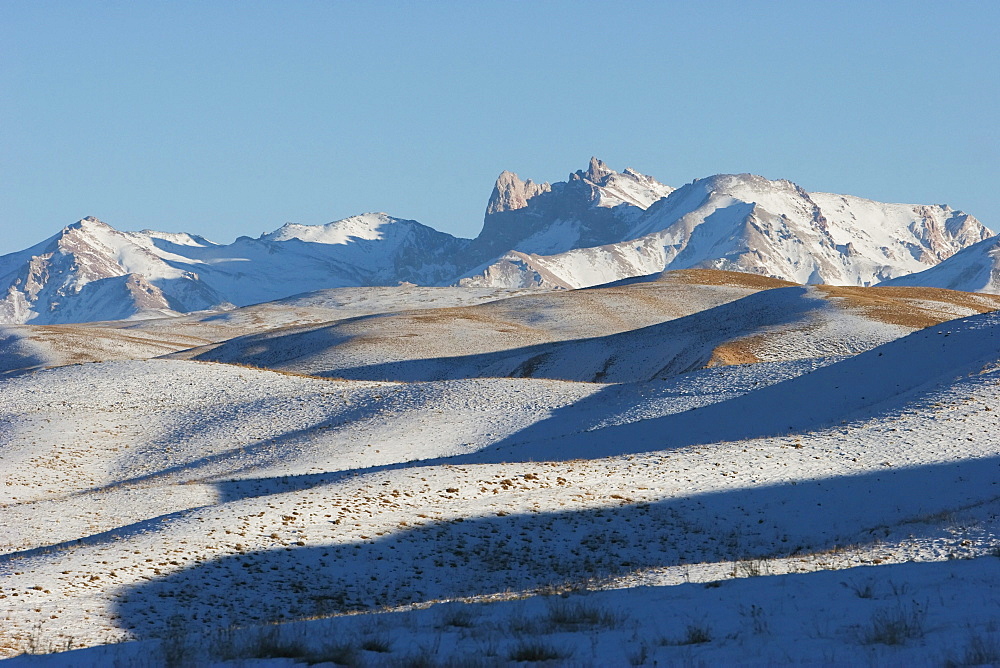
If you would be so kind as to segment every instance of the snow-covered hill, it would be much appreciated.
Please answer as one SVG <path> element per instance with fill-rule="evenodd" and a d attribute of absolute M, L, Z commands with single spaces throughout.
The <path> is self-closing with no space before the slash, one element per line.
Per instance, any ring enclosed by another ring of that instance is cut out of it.
<path fill-rule="evenodd" d="M 630 168 L 619 173 L 593 157 L 587 169 L 572 173 L 565 182 L 537 184 L 506 171 L 499 176 L 489 201 L 481 233 L 474 239 L 460 239 L 415 222 L 373 212 L 318 226 L 288 224 L 258 238 L 241 237 L 229 245 L 216 244 L 194 235 L 151 232 L 120 232 L 93 218 L 81 220 L 33 248 L 0 257 L 0 323 L 56 324 L 128 318 L 143 318 L 267 302 L 308 291 L 354 286 L 426 285 L 501 288 L 580 288 L 673 269 L 710 268 L 754 273 L 800 283 L 865 286 L 923 270 L 990 236 L 991 232 L 970 215 L 943 206 L 884 204 L 849 196 L 809 193 L 789 181 L 772 181 L 753 175 L 720 175 L 698 180 L 676 190 Z"/>
<path fill-rule="evenodd" d="M 81 364 L 0 380 L 0 500 L 4 529 L 0 536 L 0 654 L 59 652 L 12 659 L 11 666 L 291 665 L 295 662 L 359 665 L 520 665 L 547 656 L 551 665 L 988 665 L 1000 659 L 996 622 L 1000 451 L 1000 315 L 984 313 L 919 330 L 856 355 L 721 366 L 645 382 L 585 383 L 533 378 L 476 378 L 412 383 L 330 380 L 220 364 L 169 359 Z M 967 304 L 924 290 L 777 286 L 700 312 L 723 328 L 739 302 L 765 298 L 771 311 L 787 313 L 788 329 L 770 314 L 774 342 L 786 331 L 796 346 L 796 317 L 807 307 L 922 318 Z M 612 290 L 654 290 L 660 280 L 630 280 Z M 644 356 L 674 344 L 666 337 L 646 337 Z M 612 304 L 596 289 L 559 295 Z M 580 348 L 580 365 L 601 359 L 593 349 Z"/>
<path fill-rule="evenodd" d="M 378 314 L 464 306 L 483 303 L 537 291 L 533 290 L 515 291 L 490 288 L 429 287 L 405 285 L 388 287 L 338 288 L 307 293 L 275 301 L 217 312 L 201 312 L 187 315 L 88 323 L 45 325 L 0 325 L 0 375 L 16 375 L 39 369 L 80 363 L 117 360 L 146 359 L 189 349 L 204 349 L 233 338 L 281 328 L 297 327 Z"/>
<path fill-rule="evenodd" d="M 947 320 L 1000 308 L 1000 297 L 921 288 L 802 286 L 751 275 L 711 270 L 665 272 L 655 280 L 631 281 L 607 287 L 515 297 L 478 306 L 417 311 L 276 329 L 174 354 L 177 358 L 245 364 L 308 374 L 360 380 L 413 381 L 483 377 L 528 377 L 611 383 L 648 381 L 711 366 L 783 361 L 855 354 L 915 331 Z"/>

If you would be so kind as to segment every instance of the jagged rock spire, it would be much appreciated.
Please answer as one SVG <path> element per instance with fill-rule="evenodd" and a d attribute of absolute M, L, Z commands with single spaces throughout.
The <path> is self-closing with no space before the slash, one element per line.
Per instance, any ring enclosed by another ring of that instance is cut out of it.
<path fill-rule="evenodd" d="M 585 179 L 595 183 L 599 183 L 608 176 L 615 172 L 611 169 L 603 161 L 595 157 L 591 157 L 587 171 L 583 175 Z"/>
<path fill-rule="evenodd" d="M 527 206 L 527 200 L 537 195 L 551 190 L 550 183 L 536 184 L 532 180 L 522 181 L 515 173 L 505 170 L 498 177 L 487 207 L 486 215 L 523 208 Z"/>

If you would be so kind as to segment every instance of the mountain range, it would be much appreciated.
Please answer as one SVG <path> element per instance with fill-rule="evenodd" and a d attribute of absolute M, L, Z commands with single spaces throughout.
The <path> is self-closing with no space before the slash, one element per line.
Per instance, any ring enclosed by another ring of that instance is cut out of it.
<path fill-rule="evenodd" d="M 415 221 L 372 212 L 319 226 L 288 224 L 258 238 L 242 237 L 230 244 L 217 244 L 194 234 L 119 231 L 93 217 L 84 218 L 35 246 L 0 257 L 0 323 L 52 324 L 150 317 L 245 306 L 327 288 L 409 284 L 490 288 L 582 288 L 674 269 L 707 268 L 751 273 L 799 283 L 864 286 L 884 283 L 1000 293 L 999 240 L 973 216 L 944 205 L 886 204 L 851 196 L 807 192 L 795 183 L 746 174 L 710 176 L 675 189 L 630 168 L 618 173 L 593 157 L 587 169 L 573 172 L 564 183 L 536 183 L 506 171 L 498 177 L 486 209 L 482 231 L 475 239 L 456 238 Z"/>

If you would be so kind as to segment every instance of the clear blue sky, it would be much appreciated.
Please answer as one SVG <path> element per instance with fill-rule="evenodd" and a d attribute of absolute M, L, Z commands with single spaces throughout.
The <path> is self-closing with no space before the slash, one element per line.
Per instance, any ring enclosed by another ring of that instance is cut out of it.
<path fill-rule="evenodd" d="M 539 181 L 561 180 L 595 154 L 620 171 L 628 165 L 674 186 L 720 172 L 750 172 L 793 180 L 809 190 L 844 192 L 886 201 L 945 203 L 966 210 L 1000 232 L 1000 2 L 507 2 L 86 2 L 0 1 L 0 254 L 27 247 L 85 215 L 94 215 L 120 229 L 188 230 L 222 242 L 271 230 L 288 221 L 317 225 L 365 211 L 383 211 L 462 236 L 477 235 L 494 179 L 505 168 Z"/>

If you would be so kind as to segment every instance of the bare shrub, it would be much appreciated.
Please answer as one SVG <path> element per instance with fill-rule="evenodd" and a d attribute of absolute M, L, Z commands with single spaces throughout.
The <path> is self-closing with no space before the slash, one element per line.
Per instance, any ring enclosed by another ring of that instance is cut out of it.
<path fill-rule="evenodd" d="M 590 605 L 582 601 L 576 602 L 559 601 L 549 607 L 548 613 L 545 621 L 551 626 L 561 629 L 568 630 L 583 628 L 614 628 L 620 625 L 622 621 L 621 616 L 610 611 L 595 605 Z"/>
<path fill-rule="evenodd" d="M 996 665 L 1000 664 L 1000 644 L 996 637 L 974 634 L 970 637 L 961 657 L 945 659 L 944 664 L 947 668 L 957 668 L 961 666 L 975 666 Z"/>
<path fill-rule="evenodd" d="M 875 586 L 872 580 L 867 580 L 863 582 L 856 582 L 842 583 L 844 586 L 849 588 L 858 598 L 867 599 L 873 599 L 875 596 Z"/>
<path fill-rule="evenodd" d="M 360 646 L 361 650 L 378 653 L 390 653 L 392 650 L 392 643 L 389 638 L 381 635 L 377 635 L 365 639 L 361 642 Z"/>
<path fill-rule="evenodd" d="M 539 662 L 569 658 L 571 653 L 540 641 L 522 641 L 512 649 L 508 657 L 510 661 L 521 662 Z"/>
<path fill-rule="evenodd" d="M 662 639 L 659 644 L 667 646 L 677 646 L 701 644 L 711 642 L 712 638 L 712 633 L 710 627 L 703 623 L 697 624 L 687 624 L 683 637 L 676 639 Z"/>
<path fill-rule="evenodd" d="M 440 619 L 440 626 L 445 627 L 470 628 L 474 627 L 478 616 L 469 606 L 462 604 L 448 606 L 442 613 Z"/>
<path fill-rule="evenodd" d="M 876 611 L 873 615 L 868 628 L 862 629 L 861 640 L 863 644 L 903 645 L 908 640 L 924 637 L 924 629 L 925 611 L 915 602 L 907 609 L 900 605 L 894 608 L 884 608 Z"/>

